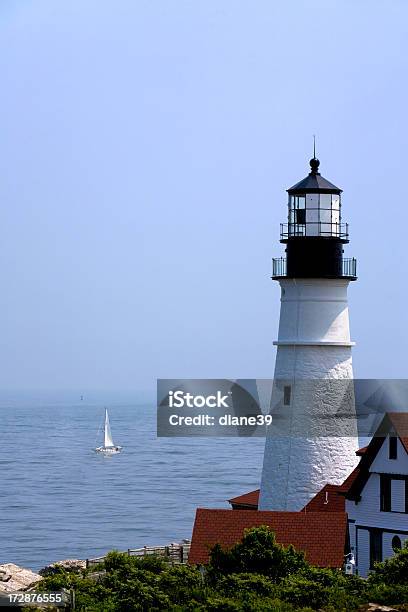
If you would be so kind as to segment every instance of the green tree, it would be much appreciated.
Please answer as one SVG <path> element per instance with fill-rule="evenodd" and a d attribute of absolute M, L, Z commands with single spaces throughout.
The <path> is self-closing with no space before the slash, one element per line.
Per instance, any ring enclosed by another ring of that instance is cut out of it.
<path fill-rule="evenodd" d="M 296 551 L 292 546 L 285 547 L 277 543 L 274 532 L 266 525 L 245 530 L 244 535 L 241 541 L 228 550 L 224 550 L 220 545 L 214 546 L 210 553 L 209 573 L 213 578 L 220 575 L 245 572 L 261 574 L 268 576 L 274 581 L 293 573 L 306 569 L 308 565 L 304 557 L 304 553 Z"/>

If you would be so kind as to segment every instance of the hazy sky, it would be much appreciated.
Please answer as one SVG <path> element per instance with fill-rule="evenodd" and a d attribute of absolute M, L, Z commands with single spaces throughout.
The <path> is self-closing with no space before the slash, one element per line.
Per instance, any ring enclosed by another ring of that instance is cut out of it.
<path fill-rule="evenodd" d="M 356 377 L 408 377 L 407 278 L 408 264 L 407 127 L 408 3 L 404 0 L 327 0 L 274 2 L 270 0 L 0 0 L 0 203 L 1 345 L 0 384 L 1 388 L 151 389 L 157 377 L 271 377 L 273 370 L 279 310 L 279 286 L 270 280 L 272 256 L 280 256 L 279 223 L 286 219 L 286 188 L 307 175 L 313 136 L 316 132 L 322 175 L 343 188 L 343 214 L 352 231 L 347 256 L 357 256 L 359 280 L 350 286 L 350 309 Z"/>

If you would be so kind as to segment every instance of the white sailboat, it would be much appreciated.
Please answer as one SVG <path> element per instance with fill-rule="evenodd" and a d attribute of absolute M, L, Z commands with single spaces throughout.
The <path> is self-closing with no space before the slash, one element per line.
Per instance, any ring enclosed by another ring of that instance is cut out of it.
<path fill-rule="evenodd" d="M 119 453 L 121 452 L 122 448 L 121 446 L 116 446 L 113 442 L 110 425 L 108 413 L 107 409 L 105 407 L 104 435 L 104 442 L 103 446 L 97 447 L 95 450 L 96 452 L 101 453 L 108 455 Z"/>

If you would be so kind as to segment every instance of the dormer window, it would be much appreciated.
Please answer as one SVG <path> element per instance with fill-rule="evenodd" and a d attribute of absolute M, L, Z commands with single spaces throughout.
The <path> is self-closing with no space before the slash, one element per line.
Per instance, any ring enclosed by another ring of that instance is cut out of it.
<path fill-rule="evenodd" d="M 389 439 L 389 459 L 392 460 L 396 460 L 397 458 L 397 437 L 395 436 L 390 436 Z"/>

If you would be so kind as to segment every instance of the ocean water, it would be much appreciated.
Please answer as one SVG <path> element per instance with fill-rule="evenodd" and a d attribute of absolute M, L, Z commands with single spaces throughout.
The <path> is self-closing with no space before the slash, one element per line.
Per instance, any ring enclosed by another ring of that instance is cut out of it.
<path fill-rule="evenodd" d="M 100 398 L 67 394 L 21 395 L 18 399 L 12 394 L 0 395 L 0 563 L 11 562 L 37 570 L 51 562 L 66 558 L 84 558 L 98 556 L 114 548 L 121 550 L 156 545 L 163 545 L 191 536 L 196 507 L 229 507 L 225 500 L 259 486 L 263 456 L 264 438 L 156 438 L 156 409 L 153 404 L 139 403 L 137 398 Z M 104 406 L 108 406 L 114 442 L 125 447 L 121 454 L 106 458 L 95 453 L 96 435 L 103 418 Z"/>

